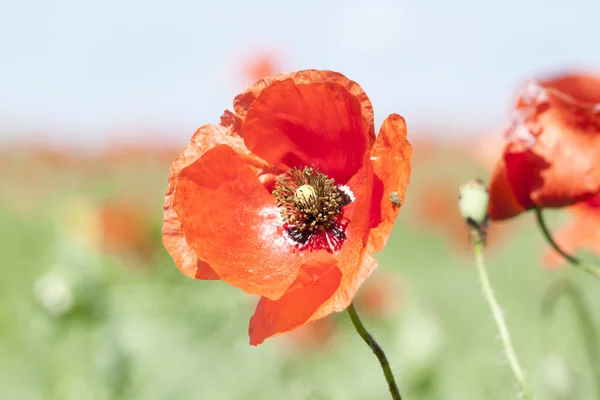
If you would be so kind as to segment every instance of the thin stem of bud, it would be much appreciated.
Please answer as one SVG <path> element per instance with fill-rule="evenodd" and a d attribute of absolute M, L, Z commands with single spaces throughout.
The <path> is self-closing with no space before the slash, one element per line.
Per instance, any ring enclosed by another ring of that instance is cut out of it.
<path fill-rule="evenodd" d="M 483 241 L 478 230 L 472 228 L 472 241 L 474 250 L 474 254 L 480 281 L 484 295 L 490 307 L 494 319 L 496 323 L 503 346 L 505 354 L 509 363 L 511 369 L 519 385 L 522 395 L 522 399 L 527 400 L 531 399 L 526 385 L 523 372 L 512 344 L 508 328 L 501 308 L 494 294 L 485 266 L 483 254 Z"/>
<path fill-rule="evenodd" d="M 552 248 L 564 257 L 569 263 L 571 265 L 579 269 L 588 273 L 593 276 L 597 279 L 600 279 L 600 269 L 591 265 L 584 263 L 577 258 L 565 252 L 554 240 L 544 220 L 541 209 L 535 208 L 537 222 L 545 238 Z"/>

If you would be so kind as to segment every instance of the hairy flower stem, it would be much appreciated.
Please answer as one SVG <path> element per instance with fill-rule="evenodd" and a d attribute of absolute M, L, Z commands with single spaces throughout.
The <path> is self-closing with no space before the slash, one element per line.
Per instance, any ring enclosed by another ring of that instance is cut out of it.
<path fill-rule="evenodd" d="M 542 209 L 536 208 L 535 210 L 537 222 L 545 238 L 555 251 L 556 251 L 568 261 L 571 265 L 588 273 L 593 276 L 597 279 L 600 279 L 600 269 L 591 265 L 583 263 L 577 258 L 567 253 L 559 247 L 557 243 L 553 239 L 551 234 L 543 218 Z"/>
<path fill-rule="evenodd" d="M 575 314 L 579 320 L 584 343 L 589 359 L 590 368 L 595 383 L 598 398 L 600 398 L 600 336 L 596 328 L 592 314 L 583 293 L 571 279 L 562 279 L 549 287 L 543 299 L 541 311 L 543 320 L 545 323 L 545 333 L 554 331 L 550 325 L 550 320 L 557 303 L 559 299 L 563 296 L 567 297 L 571 302 L 575 310 Z"/>
<path fill-rule="evenodd" d="M 359 317 L 353 303 L 351 303 L 347 310 L 354 326 L 356 330 L 363 340 L 366 342 L 378 359 L 383 371 L 388 384 L 392 399 L 396 400 L 400 400 L 402 399 L 386 356 L 383 350 L 366 329 Z"/>
<path fill-rule="evenodd" d="M 491 309 L 492 315 L 496 323 L 503 346 L 505 354 L 522 393 L 521 398 L 525 400 L 531 399 L 526 385 L 523 372 L 512 344 L 510 336 L 503 312 L 495 296 L 489 280 L 484 261 L 483 252 L 484 243 L 480 233 L 477 229 L 472 229 L 471 234 L 477 268 L 483 293 Z"/>

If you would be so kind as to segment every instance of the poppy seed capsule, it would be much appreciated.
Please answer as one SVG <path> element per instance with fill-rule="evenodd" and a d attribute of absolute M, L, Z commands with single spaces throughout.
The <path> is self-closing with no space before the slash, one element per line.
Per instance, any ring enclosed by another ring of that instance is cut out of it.
<path fill-rule="evenodd" d="M 304 206 L 307 206 L 317 201 L 317 196 L 314 188 L 311 185 L 305 184 L 297 188 L 294 194 L 295 201 Z"/>
<path fill-rule="evenodd" d="M 348 187 L 336 185 L 334 180 L 312 167 L 291 168 L 288 176 L 278 181 L 273 191 L 276 205 L 280 208 L 281 215 L 288 231 L 288 235 L 293 241 L 302 246 L 322 233 L 329 249 L 339 247 L 345 238 L 344 228 L 342 223 L 343 215 L 342 209 L 353 201 L 354 196 Z"/>
<path fill-rule="evenodd" d="M 459 187 L 459 208 L 462 216 L 469 226 L 480 227 L 488 221 L 489 192 L 484 182 L 478 178 L 467 182 Z"/>

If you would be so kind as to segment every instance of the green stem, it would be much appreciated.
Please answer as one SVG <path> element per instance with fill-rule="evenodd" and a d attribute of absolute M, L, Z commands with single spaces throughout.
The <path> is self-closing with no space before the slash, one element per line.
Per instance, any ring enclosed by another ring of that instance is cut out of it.
<path fill-rule="evenodd" d="M 589 307 L 583 294 L 571 279 L 562 279 L 549 287 L 542 302 L 542 316 L 544 320 L 549 321 L 553 311 L 559 299 L 562 295 L 567 296 L 571 301 L 580 323 L 585 346 L 589 359 L 590 366 L 592 374 L 596 387 L 597 394 L 600 399 L 600 345 L 599 336 Z M 551 332 L 553 331 L 546 321 L 547 328 L 546 331 Z"/>
<path fill-rule="evenodd" d="M 538 224 L 545 238 L 555 251 L 562 255 L 571 265 L 584 271 L 590 274 L 596 278 L 600 280 L 600 269 L 591 265 L 583 263 L 577 258 L 567 253 L 559 247 L 557 243 L 553 239 L 551 234 L 543 218 L 542 210 L 536 207 L 535 211 Z"/>
<path fill-rule="evenodd" d="M 353 303 L 351 303 L 347 310 L 354 326 L 356 330 L 363 340 L 366 342 L 378 359 L 383 371 L 388 384 L 392 399 L 396 400 L 400 400 L 402 399 L 386 356 L 383 350 L 366 329 L 359 317 Z"/>
<path fill-rule="evenodd" d="M 479 231 L 476 230 L 472 232 L 472 239 L 474 250 L 475 259 L 480 280 L 484 295 L 491 309 L 492 314 L 497 326 L 504 349 L 505 354 L 508 360 L 509 364 L 522 392 L 522 399 L 526 400 L 530 398 L 522 370 L 515 351 L 513 347 L 508 329 L 501 307 L 496 299 L 487 274 L 483 254 L 483 243 Z"/>

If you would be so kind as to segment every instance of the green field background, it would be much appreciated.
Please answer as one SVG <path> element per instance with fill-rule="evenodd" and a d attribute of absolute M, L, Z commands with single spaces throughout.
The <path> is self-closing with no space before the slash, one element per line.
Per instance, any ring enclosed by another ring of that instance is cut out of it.
<path fill-rule="evenodd" d="M 168 160 L 154 158 L 152 154 L 116 161 L 79 153 L 75 160 L 46 160 L 33 151 L 19 149 L 3 155 L 0 190 L 0 400 L 165 399 L 384 400 L 390 397 L 377 360 L 356 334 L 346 313 L 331 315 L 333 329 L 327 341 L 303 345 L 291 335 L 280 335 L 255 348 L 248 345 L 247 326 L 257 299 L 221 282 L 194 281 L 180 274 L 161 244 L 162 203 L 169 167 Z M 502 351 L 502 346 L 479 285 L 465 230 L 448 224 L 456 218 L 456 198 L 448 197 L 448 208 L 424 217 L 421 207 L 434 192 L 453 191 L 465 180 L 490 174 L 472 156 L 468 145 L 435 144 L 427 153 L 415 144 L 412 182 L 404 205 L 386 249 L 377 255 L 379 267 L 371 279 L 398 277 L 397 302 L 384 317 L 363 312 L 364 322 L 387 353 L 405 399 L 433 400 L 518 399 L 518 389 Z M 535 400 L 600 399 L 599 376 L 593 372 L 600 356 L 596 326 L 600 321 L 600 282 L 568 267 L 544 270 L 541 259 L 546 247 L 531 214 L 526 214 L 502 227 L 502 234 L 490 235 L 486 256 L 492 283 L 502 307 Z M 148 209 L 143 228 L 153 246 L 142 258 L 134 253 L 115 254 L 87 244 L 94 236 L 94 208 L 116 195 L 140 201 Z M 67 315 L 54 316 L 36 301 L 35 283 L 48 274 L 63 280 L 73 291 L 74 307 Z M 569 216 L 564 211 L 548 212 L 550 226 L 556 230 Z M 560 287 L 570 287 L 577 297 L 548 294 Z M 556 300 L 550 312 L 543 312 L 544 298 Z"/>

